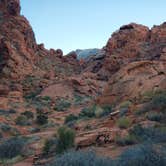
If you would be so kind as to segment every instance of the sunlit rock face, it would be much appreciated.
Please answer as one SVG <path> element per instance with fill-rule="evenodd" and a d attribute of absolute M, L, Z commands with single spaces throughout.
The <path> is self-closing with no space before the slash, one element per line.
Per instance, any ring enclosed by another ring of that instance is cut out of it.
<path fill-rule="evenodd" d="M 1 60 L 0 65 L 0 69 L 1 75 L 5 75 L 5 77 L 14 79 L 15 80 L 20 80 L 26 75 L 31 73 L 33 68 L 34 57 L 34 53 L 37 47 L 34 33 L 29 23 L 26 18 L 20 15 L 20 1 L 18 0 L 1 0 L 0 3 L 0 58 Z"/>

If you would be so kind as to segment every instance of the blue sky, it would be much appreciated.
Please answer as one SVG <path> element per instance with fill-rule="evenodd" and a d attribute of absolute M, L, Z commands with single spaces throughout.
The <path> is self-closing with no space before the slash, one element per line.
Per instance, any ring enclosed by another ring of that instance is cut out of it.
<path fill-rule="evenodd" d="M 154 25 L 158 25 L 165 21 L 166 21 L 166 0 L 21 0 L 22 14 L 27 17 L 31 24 L 35 33 L 36 38 L 38 43 L 44 43 L 46 48 L 60 48 L 66 53 L 76 49 L 95 48 L 102 48 L 107 42 L 112 33 L 118 29 L 122 25 L 134 22 L 146 25 L 150 27 Z"/>

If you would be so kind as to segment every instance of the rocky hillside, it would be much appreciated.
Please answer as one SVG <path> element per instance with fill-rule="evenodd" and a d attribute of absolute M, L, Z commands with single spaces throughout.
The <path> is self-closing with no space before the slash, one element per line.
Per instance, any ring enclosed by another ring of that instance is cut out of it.
<path fill-rule="evenodd" d="M 44 44 L 37 44 L 34 33 L 27 19 L 19 13 L 21 9 L 19 0 L 0 0 L 0 107 L 0 164 L 17 166 L 46 165 L 46 163 L 52 163 L 59 152 L 63 152 L 71 148 L 77 151 L 80 150 L 77 154 L 69 154 L 78 157 L 79 153 L 83 154 L 82 149 L 93 148 L 99 159 L 104 156 L 115 158 L 127 149 L 136 145 L 144 144 L 147 137 L 155 148 L 161 146 L 165 147 L 166 134 L 165 130 L 166 126 L 166 37 L 166 23 L 156 26 L 151 29 L 145 26 L 133 23 L 123 26 L 111 36 L 106 45 L 96 54 L 80 60 L 77 56 L 77 52 L 72 52 L 65 57 L 61 49 L 52 49 L 48 50 L 44 48 Z M 58 143 L 66 139 L 65 134 L 68 133 L 69 146 L 66 142 L 63 148 Z M 58 161 L 62 162 L 60 158 Z"/>

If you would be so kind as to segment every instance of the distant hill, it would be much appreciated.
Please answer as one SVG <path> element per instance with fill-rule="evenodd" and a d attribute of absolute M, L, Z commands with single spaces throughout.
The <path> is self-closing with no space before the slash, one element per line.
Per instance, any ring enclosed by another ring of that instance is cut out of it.
<path fill-rule="evenodd" d="M 75 51 L 77 55 L 78 59 L 85 59 L 90 56 L 92 56 L 97 54 L 102 50 L 96 48 L 92 49 L 82 49 L 84 50 L 78 49 Z"/>

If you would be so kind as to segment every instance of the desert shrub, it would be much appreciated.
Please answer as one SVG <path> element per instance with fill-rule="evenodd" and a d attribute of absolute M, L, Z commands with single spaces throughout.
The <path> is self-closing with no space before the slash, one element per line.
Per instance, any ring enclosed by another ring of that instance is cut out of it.
<path fill-rule="evenodd" d="M 119 166 L 162 166 L 166 165 L 166 157 L 165 159 L 166 152 L 165 150 L 160 148 L 160 150 L 155 150 L 154 146 L 150 144 L 144 144 L 142 145 L 138 145 L 123 152 L 120 156 L 116 165 Z"/>
<path fill-rule="evenodd" d="M 126 115 L 129 111 L 129 109 L 127 108 L 120 108 L 120 111 L 119 116 L 121 117 Z"/>
<path fill-rule="evenodd" d="M 40 132 L 40 128 L 31 128 L 30 127 L 29 132 L 34 133 Z"/>
<path fill-rule="evenodd" d="M 15 120 L 15 123 L 18 125 L 22 126 L 29 125 L 29 122 L 27 117 L 23 115 L 18 116 Z"/>
<path fill-rule="evenodd" d="M 41 98 L 46 101 L 51 101 L 51 98 L 49 96 L 45 96 Z"/>
<path fill-rule="evenodd" d="M 95 104 L 91 106 L 86 108 L 83 108 L 80 114 L 78 115 L 81 117 L 86 117 L 91 118 L 96 117 L 98 118 L 109 115 L 112 111 L 112 107 L 110 105 L 106 105 L 101 107 L 97 105 L 95 105 Z"/>
<path fill-rule="evenodd" d="M 151 103 L 150 101 L 150 105 L 148 107 L 152 108 L 153 109 L 159 109 L 161 111 L 166 111 L 166 92 L 162 92 L 158 94 L 153 97 Z"/>
<path fill-rule="evenodd" d="M 51 152 L 54 153 L 56 152 L 57 139 L 55 138 L 49 138 L 51 139 L 47 139 L 44 144 L 43 151 L 44 154 L 47 155 Z"/>
<path fill-rule="evenodd" d="M 71 104 L 68 100 L 62 99 L 58 99 L 56 102 L 56 107 L 55 105 L 54 110 L 59 111 L 67 111 L 67 110 L 71 105 Z"/>
<path fill-rule="evenodd" d="M 67 150 L 73 147 L 74 146 L 75 138 L 75 131 L 65 126 L 63 126 L 59 128 L 58 131 L 58 140 L 56 149 L 57 153 L 62 153 Z"/>
<path fill-rule="evenodd" d="M 23 149 L 25 144 L 25 140 L 21 138 L 15 137 L 8 139 L 3 141 L 0 145 L 0 159 L 10 159 L 19 155 L 21 155 Z"/>
<path fill-rule="evenodd" d="M 9 125 L 4 123 L 0 123 L 0 127 L 3 132 L 7 132 L 11 130 L 11 126 L 9 126 Z"/>
<path fill-rule="evenodd" d="M 29 119 L 33 119 L 34 117 L 34 113 L 30 111 L 26 111 L 22 113 L 21 114 L 25 116 Z"/>
<path fill-rule="evenodd" d="M 89 151 L 85 152 L 81 151 L 70 151 L 65 153 L 61 156 L 60 156 L 51 164 L 48 166 L 112 166 L 112 161 L 111 159 L 97 156 L 93 151 Z"/>
<path fill-rule="evenodd" d="M 3 135 L 0 131 L 0 139 L 4 138 L 3 137 Z"/>
<path fill-rule="evenodd" d="M 110 105 L 105 105 L 103 106 L 102 107 L 103 111 L 101 115 L 102 116 L 106 116 L 110 114 L 113 110 L 112 111 L 112 106 Z"/>
<path fill-rule="evenodd" d="M 149 99 L 147 100 L 148 102 L 145 106 L 142 111 L 144 112 L 147 111 L 147 112 L 153 110 L 157 109 L 157 110 L 161 111 L 165 111 L 166 109 L 166 92 L 165 90 L 161 91 L 162 90 L 158 91 L 155 91 L 149 92 L 144 96 Z"/>
<path fill-rule="evenodd" d="M 155 121 L 160 122 L 162 119 L 163 115 L 161 113 L 155 112 L 149 112 L 146 116 L 147 119 L 151 121 Z"/>
<path fill-rule="evenodd" d="M 47 100 L 47 98 L 43 97 L 36 97 L 31 101 L 32 105 L 33 105 L 38 109 L 44 109 L 42 108 L 50 109 L 52 101 L 51 100 Z"/>
<path fill-rule="evenodd" d="M 132 102 L 128 101 L 125 101 L 120 104 L 120 108 L 129 108 L 131 106 Z"/>
<path fill-rule="evenodd" d="M 16 111 L 12 109 L 8 110 L 4 110 L 0 109 L 0 115 L 4 115 L 15 114 L 16 112 Z"/>
<path fill-rule="evenodd" d="M 124 129 L 128 128 L 131 124 L 131 120 L 129 118 L 125 117 L 122 117 L 118 119 L 116 123 L 119 128 Z"/>
<path fill-rule="evenodd" d="M 79 115 L 81 117 L 89 117 L 90 118 L 95 117 L 95 106 L 91 106 L 93 107 L 84 108 L 82 109 Z"/>
<path fill-rule="evenodd" d="M 68 115 L 65 119 L 65 123 L 67 123 L 72 122 L 77 120 L 78 118 L 76 115 L 72 114 Z"/>
<path fill-rule="evenodd" d="M 82 96 L 76 95 L 74 97 L 74 101 L 75 105 L 78 105 L 83 103 L 84 102 L 84 98 Z"/>
<path fill-rule="evenodd" d="M 137 143 L 137 140 L 135 136 L 130 134 L 128 134 L 128 135 L 124 137 L 116 136 L 115 141 L 116 144 L 122 146 L 131 145 Z"/>
<path fill-rule="evenodd" d="M 9 114 L 15 114 L 16 112 L 17 111 L 13 109 L 9 109 L 11 110 L 8 110 Z"/>
<path fill-rule="evenodd" d="M 104 113 L 104 111 L 101 107 L 97 106 L 96 106 L 94 111 L 95 113 L 95 117 L 98 118 L 102 117 Z"/>
<path fill-rule="evenodd" d="M 138 142 L 153 142 L 158 143 L 165 142 L 166 138 L 166 131 L 164 130 L 160 130 L 160 128 L 148 127 L 150 128 L 144 128 L 140 125 L 135 125 L 130 131 L 129 130 L 130 134 L 134 135 L 136 138 Z"/>
<path fill-rule="evenodd" d="M 6 110 L 4 110 L 0 109 L 0 115 L 2 115 L 6 114 Z"/>
<path fill-rule="evenodd" d="M 37 112 L 36 123 L 40 125 L 43 125 L 48 123 L 48 117 L 45 113 L 41 111 L 42 112 Z"/>

